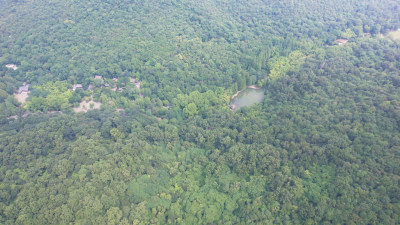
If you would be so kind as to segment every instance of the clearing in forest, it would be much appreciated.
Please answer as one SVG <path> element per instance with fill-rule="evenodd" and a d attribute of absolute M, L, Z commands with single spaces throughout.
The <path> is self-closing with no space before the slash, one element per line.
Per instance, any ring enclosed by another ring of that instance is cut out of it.
<path fill-rule="evenodd" d="M 87 112 L 88 110 L 99 109 L 101 109 L 100 108 L 102 104 L 101 102 L 96 102 L 92 100 L 88 101 L 82 101 L 78 107 L 73 108 L 73 111 L 77 113 L 80 112 Z"/>
<path fill-rule="evenodd" d="M 8 64 L 7 63 L 6 68 L 16 70 L 19 68 L 14 64 Z"/>
<path fill-rule="evenodd" d="M 400 29 L 397 29 L 399 30 L 389 32 L 388 35 L 388 37 L 394 40 L 400 40 Z"/>
<path fill-rule="evenodd" d="M 26 92 L 23 92 L 14 94 L 14 97 L 19 101 L 17 102 L 24 103 L 25 103 L 27 98 L 28 98 L 28 96 L 30 92 L 30 91 Z"/>
<path fill-rule="evenodd" d="M 346 43 L 349 41 L 346 39 L 338 39 L 333 42 L 336 43 L 339 45 L 341 45 Z"/>

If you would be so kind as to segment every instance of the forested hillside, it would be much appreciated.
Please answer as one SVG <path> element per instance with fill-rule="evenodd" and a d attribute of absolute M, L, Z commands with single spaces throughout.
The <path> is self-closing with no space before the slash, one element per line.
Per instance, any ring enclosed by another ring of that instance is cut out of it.
<path fill-rule="evenodd" d="M 202 1 L 182 0 L 105 1 L 95 0 L 72 1 L 58 0 L 0 0 L 0 224 L 400 224 L 400 42 L 394 33 L 400 26 L 400 2 L 396 0 L 340 0 L 334 1 L 312 0 L 206 0 Z M 262 103 L 236 110 L 228 109 L 232 94 L 250 85 L 265 89 L 265 97 Z M 22 102 L 20 93 L 27 95 Z"/>

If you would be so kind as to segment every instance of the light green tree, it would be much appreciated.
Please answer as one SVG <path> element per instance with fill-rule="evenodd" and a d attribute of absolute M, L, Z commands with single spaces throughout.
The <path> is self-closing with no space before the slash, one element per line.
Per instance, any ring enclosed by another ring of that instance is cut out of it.
<path fill-rule="evenodd" d="M 191 103 L 189 103 L 183 110 L 184 113 L 186 117 L 191 117 L 198 114 L 198 109 L 196 105 L 197 104 Z"/>

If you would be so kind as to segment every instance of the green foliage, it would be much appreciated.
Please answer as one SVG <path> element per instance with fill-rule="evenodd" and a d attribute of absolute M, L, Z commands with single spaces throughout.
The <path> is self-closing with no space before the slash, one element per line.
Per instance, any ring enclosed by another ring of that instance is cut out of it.
<path fill-rule="evenodd" d="M 196 104 L 195 105 L 192 101 L 192 103 L 190 103 L 186 106 L 185 107 L 183 110 L 184 113 L 186 117 L 193 117 L 193 116 L 198 114 L 198 110 Z"/>
<path fill-rule="evenodd" d="M 273 61 L 268 62 L 268 65 L 270 69 L 270 74 L 269 72 L 268 78 L 271 80 L 275 80 L 282 76 L 286 75 L 287 72 L 291 70 L 295 70 L 298 66 L 300 66 L 303 61 L 305 57 L 302 53 L 298 51 L 294 51 L 287 57 L 281 57 Z"/>
<path fill-rule="evenodd" d="M 186 117 L 191 117 L 198 114 L 204 115 L 208 111 L 213 108 L 227 108 L 229 101 L 229 97 L 227 93 L 222 89 L 218 89 L 215 91 L 210 90 L 203 93 L 197 92 L 199 91 L 192 92 L 188 95 L 180 94 L 175 98 L 173 100 L 173 106 L 180 107 L 183 111 Z"/>
<path fill-rule="evenodd" d="M 400 148 L 400 46 L 391 40 L 375 37 L 399 27 L 398 0 L 387 0 L 384 5 L 379 0 L 295 1 L 259 0 L 247 1 L 207 0 L 203 1 L 185 0 L 102 1 L 94 0 L 72 1 L 58 0 L 16 1 L 6 0 L 1 3 L 0 39 L 0 224 L 400 224 L 399 154 Z M 267 88 L 264 104 L 233 111 L 228 109 L 231 94 L 251 83 Z M 103 102 L 102 109 L 76 114 L 72 112 L 71 105 L 79 103 L 83 98 Z M 12 96 L 24 81 L 32 85 L 25 110 Z M 338 38 L 351 38 L 348 44 L 325 46 Z M 18 70 L 7 69 L 4 64 L 18 64 Z M 72 84 L 82 84 L 83 89 L 71 90 Z M 103 76 L 104 80 L 94 79 L 95 74 Z M 56 109 L 64 113 L 45 113 Z M 89 84 L 95 87 L 88 91 Z"/>
<path fill-rule="evenodd" d="M 347 39 L 349 39 L 356 36 L 356 35 L 352 30 L 348 28 L 348 29 L 345 30 L 347 31 L 342 32 L 341 37 Z"/>
<path fill-rule="evenodd" d="M 36 96 L 32 97 L 31 101 L 27 103 L 27 108 L 31 111 L 42 111 L 55 110 L 59 111 L 63 109 L 67 111 L 66 105 L 70 102 L 76 101 L 76 97 L 71 90 L 67 90 L 67 83 L 65 82 L 55 81 L 57 82 L 49 82 L 42 86 L 34 86 L 32 91 Z"/>
<path fill-rule="evenodd" d="M 13 74 L 4 74 L 4 75 L 0 73 L 0 121 L 10 116 L 15 115 L 23 110 L 18 108 L 19 104 L 16 99 L 12 96 L 13 92 L 15 92 L 16 91 L 18 82 L 11 75 Z"/>

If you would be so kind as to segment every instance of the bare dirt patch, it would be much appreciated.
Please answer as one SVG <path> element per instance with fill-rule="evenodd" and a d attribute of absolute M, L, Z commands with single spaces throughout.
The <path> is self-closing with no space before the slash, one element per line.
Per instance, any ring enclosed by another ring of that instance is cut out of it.
<path fill-rule="evenodd" d="M 388 37 L 394 40 L 400 40 L 400 29 L 396 30 L 398 31 L 392 31 L 388 33 Z"/>
<path fill-rule="evenodd" d="M 141 87 L 141 81 L 135 83 L 136 86 L 140 91 Z"/>
<path fill-rule="evenodd" d="M 17 70 L 19 68 L 14 64 L 8 64 L 5 66 L 9 69 Z"/>
<path fill-rule="evenodd" d="M 28 98 L 28 96 L 30 92 L 30 91 L 26 92 L 22 92 L 18 94 L 19 93 L 15 94 L 14 93 L 14 97 L 19 101 L 17 102 L 24 103 L 25 103 L 27 98 Z"/>
<path fill-rule="evenodd" d="M 140 90 L 141 90 L 141 85 L 142 81 L 136 81 L 136 79 L 135 78 L 131 78 L 130 81 L 130 82 L 135 84 L 136 87 Z"/>
<path fill-rule="evenodd" d="M 73 108 L 73 111 L 77 113 L 80 112 L 87 112 L 88 110 L 99 109 L 101 109 L 100 108 L 102 104 L 101 102 L 96 102 L 92 100 L 91 100 L 87 102 L 86 101 L 82 101 L 78 107 Z"/>
<path fill-rule="evenodd" d="M 339 45 L 341 45 L 346 43 L 349 41 L 346 39 L 338 39 L 333 42 L 336 43 Z"/>

